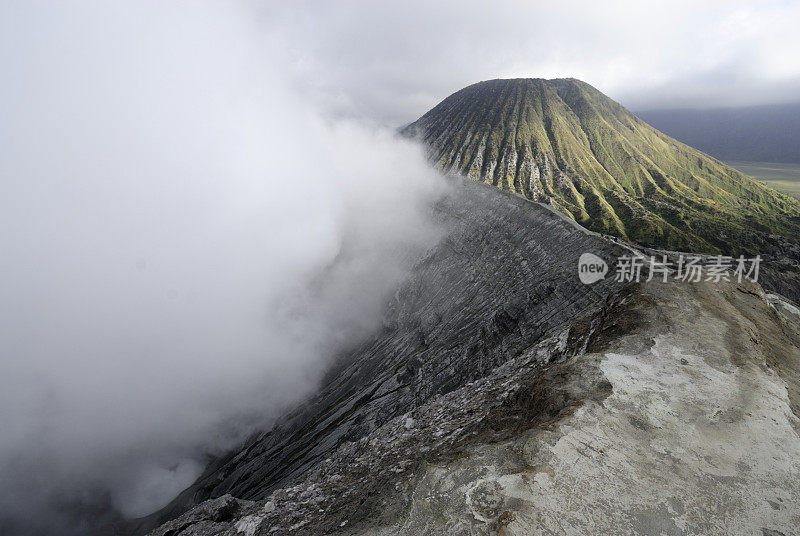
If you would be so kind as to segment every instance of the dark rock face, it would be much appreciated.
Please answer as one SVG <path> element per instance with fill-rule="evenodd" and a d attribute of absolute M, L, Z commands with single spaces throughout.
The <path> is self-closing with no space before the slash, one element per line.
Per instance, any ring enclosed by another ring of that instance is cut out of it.
<path fill-rule="evenodd" d="M 358 441 L 393 421 L 412 429 L 415 418 L 403 416 L 426 403 L 485 378 L 508 363 L 523 360 L 533 372 L 555 359 L 582 351 L 597 316 L 623 286 L 609 278 L 588 287 L 577 278 L 577 257 L 589 251 L 610 261 L 624 253 L 623 247 L 584 231 L 544 207 L 482 185 L 461 184 L 436 206 L 436 213 L 450 229 L 446 238 L 423 258 L 388 306 L 382 330 L 349 355 L 342 356 L 327 376 L 317 396 L 278 422 L 272 430 L 254 436 L 237 450 L 212 462 L 199 480 L 162 511 L 139 522 L 136 532 L 143 532 L 179 515 L 205 500 L 230 495 L 241 500 L 261 500 L 325 465 L 334 453 L 367 448 Z M 493 403 L 514 390 L 495 389 L 484 403 L 486 420 Z M 470 398 L 480 399 L 480 390 L 461 391 L 466 408 Z M 459 438 L 477 417 L 465 418 Z M 353 459 L 360 460 L 373 449 L 367 449 Z M 503 429 L 508 423 L 489 428 Z"/>
<path fill-rule="evenodd" d="M 793 251 L 786 255 L 779 254 L 768 257 L 768 262 L 764 264 L 759 279 L 760 284 L 764 289 L 781 295 L 790 300 L 796 304 L 800 304 L 800 265 L 796 259 L 800 259 L 800 255 L 797 251 Z"/>

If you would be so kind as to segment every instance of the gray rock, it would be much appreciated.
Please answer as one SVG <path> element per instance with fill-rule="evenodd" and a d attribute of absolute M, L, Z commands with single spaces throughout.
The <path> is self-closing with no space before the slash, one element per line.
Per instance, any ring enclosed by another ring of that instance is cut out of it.
<path fill-rule="evenodd" d="M 591 286 L 582 285 L 577 276 L 577 257 L 590 251 L 610 261 L 625 252 L 621 246 L 584 231 L 548 209 L 483 185 L 459 180 L 458 186 L 436 206 L 436 214 L 449 229 L 448 236 L 422 259 L 388 305 L 382 331 L 348 355 L 342 355 L 325 380 L 319 394 L 279 421 L 272 430 L 254 436 L 237 450 L 212 462 L 199 480 L 162 511 L 138 523 L 139 532 L 176 517 L 203 500 L 228 494 L 247 500 L 264 500 L 276 489 L 285 488 L 286 498 L 298 498 L 291 486 L 342 448 L 355 450 L 367 436 L 410 411 L 415 424 L 412 431 L 400 424 L 409 437 L 431 436 L 430 456 L 440 444 L 460 441 L 462 435 L 424 425 L 413 411 L 430 401 L 487 377 L 498 367 L 521 357 L 534 370 L 581 350 L 599 314 L 612 296 L 624 286 L 608 278 Z M 417 455 L 413 461 L 394 460 L 399 473 L 422 461 Z M 485 416 L 463 416 L 465 428 Z M 550 339 L 552 348 L 536 345 Z M 480 400 L 482 394 L 476 390 L 470 396 Z M 368 488 L 359 483 L 355 492 Z"/>
<path fill-rule="evenodd" d="M 394 536 L 576 534 L 703 534 L 716 535 L 791 534 L 800 523 L 800 405 L 800 316 L 795 306 L 752 283 L 652 283 L 623 287 L 608 280 L 589 287 L 577 283 L 574 261 L 585 250 L 609 259 L 622 251 L 541 209 L 520 206 L 509 196 L 480 199 L 487 190 L 476 187 L 466 200 L 447 199 L 439 209 L 452 226 L 452 234 L 420 263 L 387 316 L 387 328 L 333 369 L 321 393 L 269 431 L 211 466 L 202 479 L 182 496 L 187 505 L 219 491 L 238 489 L 252 503 L 225 497 L 200 502 L 152 533 L 156 536 L 313 535 Z M 545 299 L 533 299 L 544 283 L 554 286 Z M 493 231 L 500 210 L 509 221 Z M 472 202 L 479 204 L 466 215 L 458 210 Z"/>

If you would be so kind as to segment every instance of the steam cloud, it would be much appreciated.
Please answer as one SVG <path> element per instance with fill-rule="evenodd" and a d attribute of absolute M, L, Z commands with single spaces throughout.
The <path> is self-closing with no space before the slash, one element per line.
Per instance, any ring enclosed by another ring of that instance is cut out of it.
<path fill-rule="evenodd" d="M 0 61 L 6 82 L 0 88 L 0 182 L 0 342 L 0 526 L 46 530 L 61 508 L 99 503 L 105 497 L 126 516 L 141 516 L 162 506 L 200 474 L 204 454 L 226 448 L 311 391 L 334 354 L 373 329 L 385 299 L 418 254 L 437 240 L 440 232 L 427 218 L 429 204 L 444 187 L 427 167 L 416 147 L 370 126 L 331 120 L 294 92 L 288 68 L 280 60 L 284 44 L 261 33 L 258 19 L 228 3 L 147 3 L 5 3 L 0 10 Z"/>

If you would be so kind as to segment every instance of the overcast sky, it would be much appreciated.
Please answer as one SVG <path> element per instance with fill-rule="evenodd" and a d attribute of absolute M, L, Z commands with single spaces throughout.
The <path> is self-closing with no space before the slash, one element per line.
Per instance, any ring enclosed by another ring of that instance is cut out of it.
<path fill-rule="evenodd" d="M 391 123 L 410 122 L 452 92 L 479 80 L 513 77 L 574 77 L 585 80 L 633 110 L 669 107 L 703 107 L 800 101 L 800 2 L 728 0 L 710 1 L 559 1 L 537 2 L 464 0 L 441 2 L 421 0 L 386 2 L 351 0 L 336 2 L 291 2 L 284 8 L 265 9 L 264 23 L 283 36 L 301 82 L 331 109 Z"/>

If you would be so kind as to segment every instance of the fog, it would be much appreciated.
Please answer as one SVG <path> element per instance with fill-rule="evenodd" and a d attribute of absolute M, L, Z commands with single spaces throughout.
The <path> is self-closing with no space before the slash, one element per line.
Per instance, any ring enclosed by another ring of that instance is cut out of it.
<path fill-rule="evenodd" d="M 337 120 L 298 89 L 297 69 L 286 63 L 286 44 L 250 4 L 147 1 L 123 3 L 62 2 L 5 4 L 0 9 L 0 62 L 5 82 L 0 88 L 0 343 L 0 528 L 49 530 L 51 522 L 67 532 L 58 513 L 76 507 L 101 508 L 106 500 L 126 516 L 142 516 L 162 506 L 197 477 L 208 454 L 221 452 L 310 393 L 335 354 L 376 328 L 384 301 L 417 256 L 436 242 L 441 232 L 429 219 L 430 205 L 445 187 L 423 161 L 419 148 L 367 123 Z"/>

